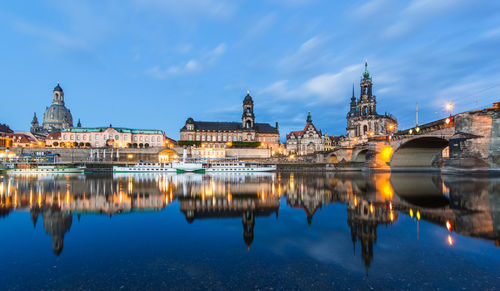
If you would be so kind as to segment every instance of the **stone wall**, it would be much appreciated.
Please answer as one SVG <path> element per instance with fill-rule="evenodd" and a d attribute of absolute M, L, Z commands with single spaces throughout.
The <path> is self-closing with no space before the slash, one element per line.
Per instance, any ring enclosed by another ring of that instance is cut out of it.
<path fill-rule="evenodd" d="M 226 151 L 226 157 L 237 157 L 243 159 L 256 159 L 267 158 L 271 157 L 271 150 L 269 149 L 255 149 L 233 148 L 227 148 Z"/>

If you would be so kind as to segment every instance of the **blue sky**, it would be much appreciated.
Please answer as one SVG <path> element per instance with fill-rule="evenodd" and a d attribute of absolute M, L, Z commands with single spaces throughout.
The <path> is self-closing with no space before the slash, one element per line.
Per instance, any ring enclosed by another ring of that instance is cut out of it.
<path fill-rule="evenodd" d="M 107 125 L 163 129 L 171 137 L 178 138 L 179 130 L 190 115 L 196 120 L 225 121 L 239 121 L 241 117 L 241 103 L 248 89 L 254 99 L 257 122 L 280 123 L 282 140 L 287 131 L 303 128 L 308 110 L 319 129 L 335 135 L 345 134 L 346 116 L 353 83 L 359 96 L 359 81 L 366 58 L 373 78 L 379 113 L 390 112 L 397 117 L 401 128 L 411 127 L 415 121 L 415 102 L 419 103 L 419 123 L 431 121 L 446 115 L 445 103 L 455 103 L 455 112 L 487 106 L 500 99 L 500 1 L 456 0 L 422 0 L 418 1 L 384 0 L 359 1 L 298 0 L 241 1 L 231 0 L 182 0 L 51 1 L 32 1 L 28 7 L 23 1 L 1 1 L 0 6 L 0 122 L 9 124 L 14 130 L 28 130 L 34 111 L 40 116 L 52 100 L 52 90 L 59 79 L 75 121 L 80 117 L 84 126 L 100 126 Z"/>

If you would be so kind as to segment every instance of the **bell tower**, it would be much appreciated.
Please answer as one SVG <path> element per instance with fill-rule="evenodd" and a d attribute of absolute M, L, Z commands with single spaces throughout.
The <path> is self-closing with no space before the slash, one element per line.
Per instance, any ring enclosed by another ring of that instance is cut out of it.
<path fill-rule="evenodd" d="M 360 81 L 360 91 L 361 89 L 360 96 L 358 106 L 358 115 L 363 116 L 376 115 L 376 101 L 375 97 L 372 93 L 372 79 L 369 72 L 368 73 L 367 67 L 368 65 L 366 60 L 365 63 L 365 69 L 363 73 L 363 76 Z"/>
<path fill-rule="evenodd" d="M 244 99 L 243 104 L 242 125 L 243 129 L 253 129 L 254 127 L 254 123 L 255 117 L 253 111 L 253 101 L 248 91 L 247 90 L 247 94 Z"/>
<path fill-rule="evenodd" d="M 53 93 L 53 104 L 64 105 L 64 94 L 63 90 L 60 85 L 59 81 L 58 80 L 57 86 L 54 88 Z"/>

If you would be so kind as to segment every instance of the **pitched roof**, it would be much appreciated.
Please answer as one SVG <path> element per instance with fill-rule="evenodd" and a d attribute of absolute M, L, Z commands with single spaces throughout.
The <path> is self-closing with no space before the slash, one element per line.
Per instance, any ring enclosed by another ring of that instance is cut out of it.
<path fill-rule="evenodd" d="M 237 131 L 243 129 L 242 124 L 238 122 L 214 122 L 198 121 L 194 121 L 194 126 L 195 130 L 206 131 Z M 257 132 L 268 133 L 278 133 L 278 130 L 274 127 L 267 123 L 255 123 L 254 128 Z M 182 131 L 187 130 L 185 125 L 181 130 Z"/>
<path fill-rule="evenodd" d="M 297 137 L 300 136 L 302 137 L 307 130 L 309 126 L 313 126 L 312 127 L 316 133 L 318 133 L 321 137 L 322 135 L 321 131 L 318 131 L 312 122 L 307 122 L 303 130 L 299 131 L 292 131 L 288 134 L 287 134 L 286 138 L 288 139 L 292 134 Z"/>
<path fill-rule="evenodd" d="M 13 133 L 13 132 L 7 124 L 0 124 L 0 132 L 5 133 Z"/>

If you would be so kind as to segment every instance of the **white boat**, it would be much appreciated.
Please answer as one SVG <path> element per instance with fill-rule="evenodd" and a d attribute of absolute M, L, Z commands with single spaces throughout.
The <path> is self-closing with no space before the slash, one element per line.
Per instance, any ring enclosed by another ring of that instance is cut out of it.
<path fill-rule="evenodd" d="M 172 163 L 148 163 L 140 162 L 136 164 L 128 166 L 113 166 L 113 173 L 117 173 L 138 172 L 176 172 L 176 169 L 172 167 Z"/>
<path fill-rule="evenodd" d="M 175 161 L 171 163 L 148 163 L 140 162 L 134 165 L 128 166 L 113 166 L 113 173 L 142 172 L 155 172 L 159 173 L 172 172 L 203 172 L 203 163 L 193 162 Z"/>
<path fill-rule="evenodd" d="M 44 174 L 65 173 L 84 173 L 85 169 L 84 167 L 73 167 L 59 166 L 49 165 L 41 166 L 43 165 L 38 165 L 38 166 L 22 168 L 14 168 L 8 169 L 6 170 L 7 174 Z"/>
<path fill-rule="evenodd" d="M 222 160 L 220 161 L 216 161 L 207 163 L 203 165 L 205 172 L 209 173 L 214 172 L 269 172 L 276 171 L 276 165 L 247 164 L 243 161 L 233 160 Z"/>

